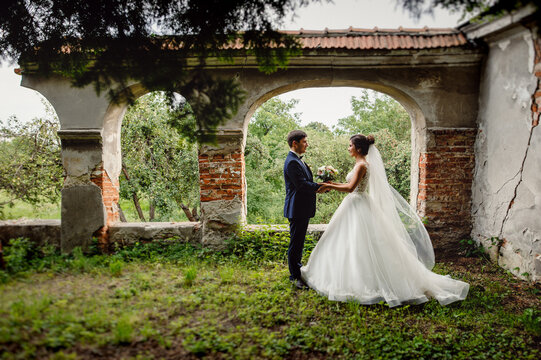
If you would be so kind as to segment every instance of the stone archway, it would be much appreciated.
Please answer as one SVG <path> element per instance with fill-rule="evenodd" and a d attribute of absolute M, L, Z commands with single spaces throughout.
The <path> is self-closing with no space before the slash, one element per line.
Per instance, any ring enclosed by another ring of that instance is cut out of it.
<path fill-rule="evenodd" d="M 409 111 L 413 121 L 413 177 L 420 179 L 412 184 L 419 214 L 428 218 L 428 228 L 434 240 L 461 238 L 469 235 L 471 228 L 470 208 L 473 161 L 473 145 L 475 138 L 482 50 L 469 45 L 461 33 L 453 29 L 436 30 L 422 29 L 375 30 L 349 29 L 345 31 L 295 32 L 303 44 L 303 54 L 291 59 L 288 69 L 267 75 L 258 71 L 256 61 L 241 50 L 230 64 L 209 60 L 206 69 L 212 76 L 236 78 L 247 93 L 246 99 L 232 119 L 218 129 L 216 145 L 201 145 L 199 156 L 202 225 L 202 243 L 217 248 L 246 217 L 246 186 L 244 178 L 244 143 L 248 119 L 262 102 L 279 93 L 301 87 L 359 86 L 369 88 L 386 93 L 398 100 Z M 94 235 L 107 244 L 110 226 L 119 218 L 114 204 L 118 201 L 118 177 L 120 170 L 120 122 L 128 104 L 113 104 L 103 95 L 96 95 L 92 87 L 72 88 L 68 80 L 60 77 L 42 78 L 24 71 L 22 85 L 38 91 L 49 100 L 57 112 L 61 125 L 62 155 L 66 178 L 62 195 L 62 249 L 67 252 L 76 246 L 87 246 Z M 136 92 L 145 93 L 138 85 L 133 85 Z"/>
<path fill-rule="evenodd" d="M 201 205 L 205 215 L 203 222 L 203 243 L 218 244 L 226 233 L 238 223 L 244 221 L 246 213 L 246 187 L 243 157 L 246 135 L 249 119 L 261 104 L 272 97 L 288 91 L 309 87 L 353 86 L 372 89 L 389 95 L 402 104 L 412 118 L 412 205 L 417 208 L 419 215 L 427 219 L 427 227 L 434 241 L 457 240 L 468 236 L 471 229 L 470 211 L 474 158 L 474 145 L 476 133 L 478 63 L 464 66 L 420 66 L 416 69 L 400 66 L 373 68 L 344 68 L 318 69 L 299 67 L 268 76 L 263 76 L 252 70 L 246 70 L 237 76 L 248 95 L 245 104 L 233 119 L 219 129 L 219 145 L 211 148 L 202 147 L 199 164 L 214 171 L 206 175 L 210 178 L 220 175 L 219 180 L 213 182 L 202 179 L 205 196 L 201 196 Z M 235 170 L 231 173 L 227 173 L 231 165 Z M 219 198 L 219 193 L 228 197 Z M 207 195 L 216 194 L 215 198 Z"/>

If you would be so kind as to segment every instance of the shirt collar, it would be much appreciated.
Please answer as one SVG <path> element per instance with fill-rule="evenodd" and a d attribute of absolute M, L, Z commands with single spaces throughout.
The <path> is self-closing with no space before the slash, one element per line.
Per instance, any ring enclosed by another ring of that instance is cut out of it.
<path fill-rule="evenodd" d="M 303 155 L 299 154 L 296 152 L 292 150 L 289 150 L 296 155 L 299 159 L 302 159 Z"/>

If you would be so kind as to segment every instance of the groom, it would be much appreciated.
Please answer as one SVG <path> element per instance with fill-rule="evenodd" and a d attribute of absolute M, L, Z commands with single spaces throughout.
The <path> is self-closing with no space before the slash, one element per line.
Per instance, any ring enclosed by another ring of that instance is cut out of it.
<path fill-rule="evenodd" d="M 311 170 L 302 159 L 308 145 L 306 132 L 298 130 L 293 130 L 288 135 L 287 139 L 290 149 L 284 165 L 284 175 L 286 191 L 284 210 L 284 217 L 288 218 L 290 225 L 290 242 L 288 250 L 288 263 L 290 275 L 290 280 L 294 282 L 295 286 L 300 289 L 306 289 L 307 286 L 301 277 L 300 271 L 303 248 L 308 225 L 310 218 L 314 217 L 316 208 L 316 192 L 321 185 L 314 182 Z"/>

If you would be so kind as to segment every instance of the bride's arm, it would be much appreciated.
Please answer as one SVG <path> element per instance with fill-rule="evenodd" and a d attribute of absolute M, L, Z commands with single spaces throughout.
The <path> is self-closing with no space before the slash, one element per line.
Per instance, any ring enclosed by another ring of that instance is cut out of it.
<path fill-rule="evenodd" d="M 344 184 L 330 183 L 324 183 L 317 192 L 323 192 L 330 189 L 336 190 L 342 192 L 352 192 L 357 186 L 366 173 L 366 164 L 361 164 L 356 166 L 354 170 L 353 176 L 349 182 Z"/>

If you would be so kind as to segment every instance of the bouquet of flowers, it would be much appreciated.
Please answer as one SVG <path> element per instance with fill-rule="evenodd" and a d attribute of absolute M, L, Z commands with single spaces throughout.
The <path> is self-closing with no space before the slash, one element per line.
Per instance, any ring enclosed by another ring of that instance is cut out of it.
<path fill-rule="evenodd" d="M 326 166 L 322 166 L 317 169 L 316 178 L 324 182 L 334 180 L 338 172 L 334 167 L 328 165 Z"/>

